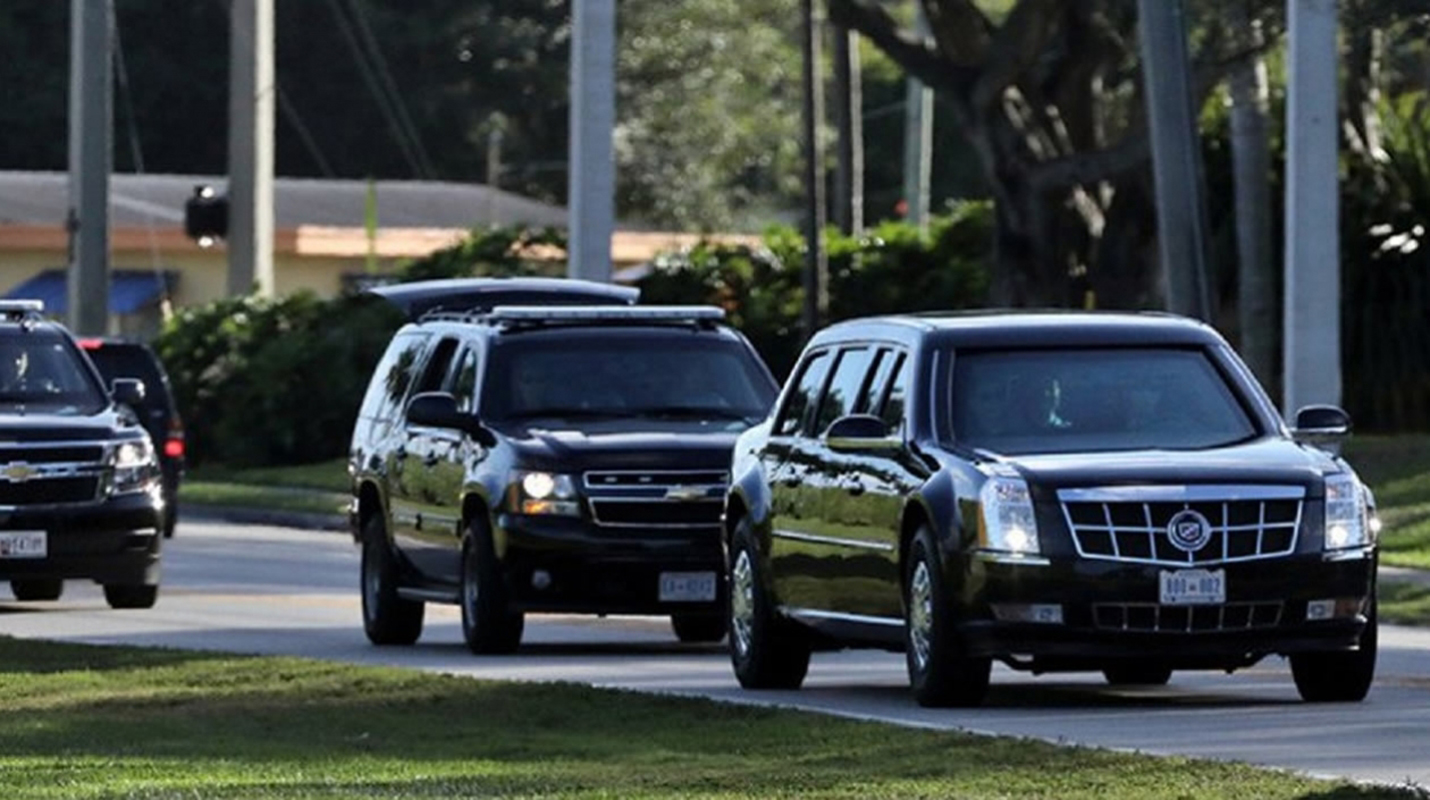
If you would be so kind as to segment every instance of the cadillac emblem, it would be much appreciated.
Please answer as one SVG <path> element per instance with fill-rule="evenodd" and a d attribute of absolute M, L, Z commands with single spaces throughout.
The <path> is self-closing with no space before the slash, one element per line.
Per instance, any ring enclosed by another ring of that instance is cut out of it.
<path fill-rule="evenodd" d="M 1185 552 L 1192 553 L 1198 551 L 1210 542 L 1212 534 L 1212 526 L 1204 515 L 1191 509 L 1184 509 L 1173 516 L 1167 526 L 1167 534 L 1172 545 Z"/>

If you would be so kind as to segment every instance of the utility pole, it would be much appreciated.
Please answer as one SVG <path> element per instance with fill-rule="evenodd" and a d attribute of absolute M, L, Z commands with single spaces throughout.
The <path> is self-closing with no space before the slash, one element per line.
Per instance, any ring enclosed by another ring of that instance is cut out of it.
<path fill-rule="evenodd" d="M 816 19 L 816 3 L 812 0 L 801 0 L 803 67 L 803 121 L 805 148 L 806 217 L 805 221 L 806 259 L 803 276 L 804 297 L 802 323 L 806 341 L 817 331 L 827 318 L 829 301 L 827 257 L 822 242 L 822 233 L 826 220 L 823 156 L 820 133 L 824 115 L 822 82 L 819 78 L 821 19 Z"/>
<path fill-rule="evenodd" d="M 615 170 L 612 138 L 615 122 L 615 63 L 616 9 L 615 0 L 572 0 L 573 18 L 570 93 L 568 196 L 569 214 L 568 277 L 610 282 L 612 272 L 611 244 L 614 227 Z"/>
<path fill-rule="evenodd" d="M 276 91 L 274 65 L 274 0 L 231 0 L 229 126 L 228 293 L 234 297 L 255 291 L 261 296 L 272 297 L 275 287 L 273 259 L 273 185 Z"/>
<path fill-rule="evenodd" d="M 112 163 L 112 128 L 113 114 L 111 85 L 113 0 L 71 0 L 71 63 L 68 130 L 69 207 L 67 225 L 69 231 L 70 257 L 67 272 L 67 325 L 76 333 L 83 335 L 102 335 L 108 332 L 109 308 L 109 192 Z"/>
<path fill-rule="evenodd" d="M 904 163 L 904 201 L 906 205 L 906 219 L 918 227 L 921 232 L 927 230 L 930 199 L 933 129 L 933 92 L 915 77 L 908 77 L 906 84 Z M 921 2 L 915 0 L 915 31 L 922 37 L 929 36 L 929 27 Z"/>
<path fill-rule="evenodd" d="M 835 203 L 836 225 L 847 235 L 860 235 L 864 227 L 864 156 L 862 130 L 862 80 L 857 33 L 841 26 L 834 29 L 835 115 L 838 132 L 838 154 L 835 178 Z"/>
<path fill-rule="evenodd" d="M 1285 217 L 1283 407 L 1288 420 L 1302 405 L 1341 403 L 1342 378 L 1340 349 L 1338 195 L 1337 3 L 1333 0 L 1288 0 L 1288 79 Z"/>
<path fill-rule="evenodd" d="M 1200 151 L 1189 77 L 1183 0 L 1139 0 L 1140 35 L 1147 110 L 1150 119 L 1157 213 L 1159 252 L 1166 284 L 1167 310 L 1207 321 L 1210 317 L 1205 241 L 1205 210 L 1202 202 Z"/>

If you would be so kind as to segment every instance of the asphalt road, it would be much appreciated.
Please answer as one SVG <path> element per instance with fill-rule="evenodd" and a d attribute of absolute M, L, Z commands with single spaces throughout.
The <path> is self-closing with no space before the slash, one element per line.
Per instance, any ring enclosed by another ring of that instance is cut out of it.
<path fill-rule="evenodd" d="M 530 617 L 521 651 L 513 656 L 475 658 L 463 646 L 455 607 L 429 606 L 425 634 L 413 648 L 375 648 L 362 637 L 357 589 L 358 551 L 346 534 L 185 520 L 166 551 L 165 581 L 158 606 L 148 611 L 109 611 L 97 587 L 72 581 L 58 603 L 0 602 L 0 634 L 23 637 L 304 656 L 369 664 L 386 664 L 493 679 L 581 681 L 597 685 L 706 696 L 722 700 L 776 704 L 910 725 L 1003 734 L 1129 750 L 1245 761 L 1323 775 L 1430 787 L 1430 629 L 1382 628 L 1379 675 L 1368 699 L 1360 704 L 1301 704 L 1284 661 L 1275 660 L 1235 674 L 1177 673 L 1168 687 L 1113 691 L 1094 675 L 1032 677 L 997 666 L 987 707 L 974 710 L 919 709 L 908 695 L 902 655 L 866 652 L 816 654 L 803 691 L 752 693 L 737 688 L 723 647 L 678 645 L 663 618 Z"/>

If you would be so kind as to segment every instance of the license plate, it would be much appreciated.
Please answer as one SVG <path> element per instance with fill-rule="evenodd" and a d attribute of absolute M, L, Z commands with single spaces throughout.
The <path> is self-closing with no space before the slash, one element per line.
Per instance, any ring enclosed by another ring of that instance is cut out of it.
<path fill-rule="evenodd" d="M 45 531 L 10 531 L 0 533 L 0 558 L 23 559 L 32 559 L 43 558 L 47 557 L 47 537 Z"/>
<path fill-rule="evenodd" d="M 711 572 L 661 572 L 659 583 L 659 602 L 713 602 L 716 598 L 716 573 Z"/>
<path fill-rule="evenodd" d="M 1164 571 L 1160 573 L 1160 602 L 1165 605 L 1205 605 L 1225 603 L 1226 593 L 1225 570 L 1188 569 L 1190 570 Z"/>

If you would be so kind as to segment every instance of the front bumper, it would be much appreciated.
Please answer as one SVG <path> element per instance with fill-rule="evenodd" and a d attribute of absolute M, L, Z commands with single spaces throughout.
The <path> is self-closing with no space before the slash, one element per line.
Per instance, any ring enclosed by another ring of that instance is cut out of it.
<path fill-rule="evenodd" d="M 129 494 L 97 503 L 39 507 L 26 507 L 0 511 L 0 531 L 41 530 L 46 531 L 46 556 L 42 558 L 0 558 L 0 580 L 29 579 L 89 579 L 101 583 L 124 584 L 156 584 L 159 580 L 161 538 L 158 534 L 164 503 L 157 490 L 153 492 Z"/>
<path fill-rule="evenodd" d="M 523 611 L 610 614 L 724 613 L 726 592 L 719 526 L 680 528 L 597 526 L 587 520 L 572 518 L 548 518 L 503 514 L 496 519 L 495 546 L 515 609 Z M 705 600 L 661 601 L 660 596 L 661 573 L 709 573 L 714 582 L 714 599 Z"/>
<path fill-rule="evenodd" d="M 1231 669 L 1251 664 L 1268 655 L 1315 651 L 1347 651 L 1357 647 L 1375 591 L 1376 560 L 1371 552 L 1358 559 L 1333 561 L 1315 553 L 1217 566 L 1226 573 L 1226 604 L 1177 606 L 1159 604 L 1160 574 L 1166 567 L 1078 559 L 1041 566 L 972 561 L 958 600 L 961 638 L 971 655 L 994 657 L 1036 672 L 1095 668 L 1122 659 L 1151 659 L 1181 669 Z M 1008 610 L 1031 606 L 1058 606 L 1062 622 L 1038 623 L 1011 619 Z M 1350 609 L 1330 619 L 1309 619 L 1309 603 L 1337 599 Z"/>

